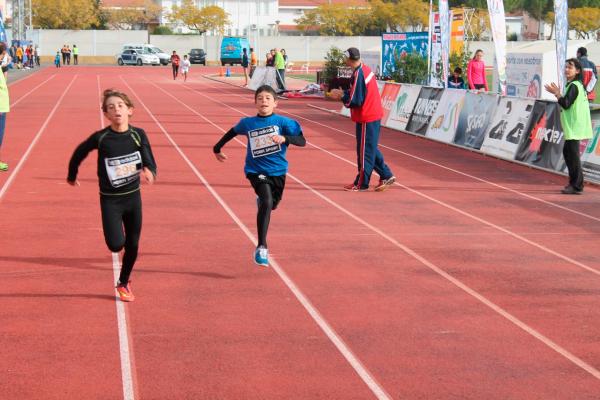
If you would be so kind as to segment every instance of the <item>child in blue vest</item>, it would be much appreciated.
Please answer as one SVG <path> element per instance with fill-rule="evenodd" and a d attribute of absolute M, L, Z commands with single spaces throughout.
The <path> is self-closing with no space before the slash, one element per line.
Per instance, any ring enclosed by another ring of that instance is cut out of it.
<path fill-rule="evenodd" d="M 224 145 L 238 135 L 245 135 L 248 141 L 244 171 L 257 196 L 258 213 L 257 220 L 258 245 L 254 253 L 254 263 L 263 266 L 268 266 L 268 248 L 266 238 L 270 219 L 271 211 L 276 209 L 282 198 L 288 166 L 288 162 L 286 158 L 287 147 L 291 144 L 303 147 L 306 143 L 301 127 L 297 121 L 273 113 L 277 103 L 277 95 L 273 88 L 264 84 L 255 91 L 255 102 L 257 109 L 257 116 L 243 118 L 220 139 L 218 143 L 214 146 L 213 151 L 218 161 L 223 162 L 228 158 L 221 150 Z"/>
<path fill-rule="evenodd" d="M 59 68 L 60 68 L 60 63 L 61 59 L 60 52 L 57 51 L 54 61 L 56 67 Z"/>

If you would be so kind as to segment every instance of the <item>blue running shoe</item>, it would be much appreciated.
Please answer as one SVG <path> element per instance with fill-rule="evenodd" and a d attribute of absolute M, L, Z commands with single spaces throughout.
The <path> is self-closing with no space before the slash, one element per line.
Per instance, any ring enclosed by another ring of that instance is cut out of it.
<path fill-rule="evenodd" d="M 255 251 L 254 254 L 254 260 L 257 265 L 268 267 L 268 250 L 266 247 L 262 246 L 258 246 Z"/>

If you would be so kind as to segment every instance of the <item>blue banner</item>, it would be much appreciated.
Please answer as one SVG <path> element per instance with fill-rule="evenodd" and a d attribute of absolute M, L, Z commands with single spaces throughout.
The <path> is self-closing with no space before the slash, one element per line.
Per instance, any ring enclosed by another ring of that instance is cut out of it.
<path fill-rule="evenodd" d="M 425 59 L 428 55 L 428 32 L 409 32 L 405 33 L 386 33 L 382 34 L 382 68 L 383 76 L 388 76 L 395 71 L 396 61 L 401 58 L 410 53 L 418 53 Z"/>
<path fill-rule="evenodd" d="M 4 20 L 1 10 L 0 13 L 0 42 L 7 43 L 7 37 L 4 24 Z"/>

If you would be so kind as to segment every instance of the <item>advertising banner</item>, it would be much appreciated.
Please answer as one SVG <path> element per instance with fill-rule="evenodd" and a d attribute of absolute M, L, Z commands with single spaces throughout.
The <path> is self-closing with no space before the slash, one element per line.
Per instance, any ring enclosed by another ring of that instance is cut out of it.
<path fill-rule="evenodd" d="M 442 61 L 442 71 L 441 78 L 443 83 L 443 87 L 445 87 L 447 83 L 448 79 L 449 63 L 450 41 L 450 13 L 449 9 L 448 0 L 439 0 L 440 25 L 441 37 Z"/>
<path fill-rule="evenodd" d="M 495 88 L 500 95 L 507 95 L 506 78 L 506 68 L 507 64 L 506 55 L 506 24 L 503 0 L 487 0 L 487 3 L 490 16 L 490 26 L 492 33 L 495 51 L 495 57 L 497 64 L 498 84 L 499 88 Z"/>
<path fill-rule="evenodd" d="M 535 102 L 533 99 L 510 98 L 502 97 L 492 118 L 486 132 L 484 141 L 481 148 L 483 152 L 503 158 L 513 160 L 526 128 Z"/>
<path fill-rule="evenodd" d="M 507 88 L 507 96 L 526 97 L 537 99 L 541 97 L 542 91 L 542 66 L 543 54 L 517 54 L 509 54 L 507 58 L 507 76 L 506 80 Z"/>
<path fill-rule="evenodd" d="M 485 137 L 486 130 L 493 115 L 498 102 L 498 96 L 494 94 L 490 94 L 473 92 L 467 92 L 465 98 L 464 105 L 461 111 L 454 141 L 454 143 L 460 145 L 476 149 L 480 149 Z"/>
<path fill-rule="evenodd" d="M 4 24 L 4 20 L 2 12 L 4 11 L 2 10 L 0 10 L 0 42 L 2 42 L 6 44 L 8 42 Z"/>
<path fill-rule="evenodd" d="M 589 140 L 582 156 L 582 166 L 585 179 L 600 183 L 600 110 L 597 112 L 592 112 L 592 122 L 593 138 Z"/>
<path fill-rule="evenodd" d="M 558 86 L 563 90 L 565 83 L 565 77 L 564 73 L 565 67 L 565 62 L 567 58 L 568 23 L 568 9 L 567 0 L 554 0 L 555 25 L 556 51 L 557 60 L 558 82 Z"/>
<path fill-rule="evenodd" d="M 428 55 L 428 32 L 409 32 L 405 33 L 382 33 L 382 60 L 383 76 L 390 76 L 395 70 L 396 60 L 410 53 L 419 53 L 425 60 Z"/>
<path fill-rule="evenodd" d="M 451 34 L 450 49 L 450 53 L 461 53 L 464 49 L 464 9 L 452 9 L 451 12 Z"/>
<path fill-rule="evenodd" d="M 441 43 L 439 13 L 436 12 L 432 14 L 433 20 L 432 24 L 433 28 L 431 36 L 431 48 L 430 71 L 429 85 L 436 87 L 444 87 L 444 83 L 441 79 L 442 67 L 442 50 Z"/>
<path fill-rule="evenodd" d="M 419 94 L 422 86 L 409 84 L 402 84 L 397 97 L 392 107 L 388 118 L 384 125 L 391 128 L 405 131 L 415 104 L 419 96 Z"/>
<path fill-rule="evenodd" d="M 560 106 L 556 103 L 552 102 L 536 101 L 533 108 L 526 131 L 526 135 L 519 145 L 515 158 L 517 160 L 541 167 L 560 171 L 564 166 L 564 162 L 562 158 L 562 150 L 564 143 L 564 136 L 560 121 Z"/>
<path fill-rule="evenodd" d="M 443 89 L 428 87 L 422 87 L 420 91 L 419 96 L 412 111 L 412 114 L 406 128 L 410 132 L 425 135 L 431 118 L 436 111 L 442 94 L 444 90 Z"/>
<path fill-rule="evenodd" d="M 381 99 L 383 111 L 383 116 L 381 121 L 382 125 L 386 125 L 391 111 L 394 106 L 400 90 L 401 86 L 400 84 L 392 83 L 385 83 L 381 95 Z"/>
<path fill-rule="evenodd" d="M 452 90 L 445 90 L 442 95 L 436 111 L 432 118 L 427 131 L 426 136 L 433 139 L 449 143 L 453 142 L 460 114 L 463 107 L 466 90 Z"/>

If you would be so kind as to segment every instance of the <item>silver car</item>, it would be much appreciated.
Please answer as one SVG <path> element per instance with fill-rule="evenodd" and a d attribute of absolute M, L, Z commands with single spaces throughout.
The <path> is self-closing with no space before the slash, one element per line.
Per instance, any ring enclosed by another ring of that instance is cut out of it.
<path fill-rule="evenodd" d="M 144 64 L 160 65 L 160 61 L 157 55 L 147 51 L 139 50 L 128 49 L 123 51 L 116 56 L 118 65 L 122 65 L 129 64 L 136 65 L 140 66 Z"/>

